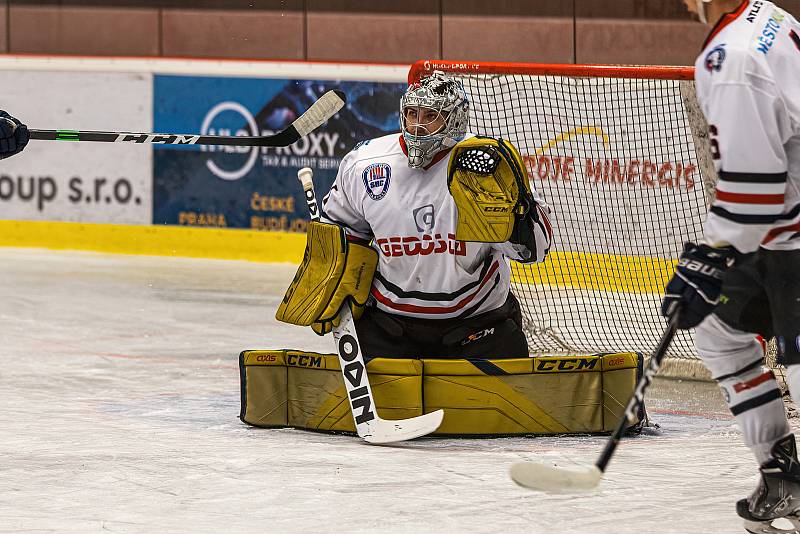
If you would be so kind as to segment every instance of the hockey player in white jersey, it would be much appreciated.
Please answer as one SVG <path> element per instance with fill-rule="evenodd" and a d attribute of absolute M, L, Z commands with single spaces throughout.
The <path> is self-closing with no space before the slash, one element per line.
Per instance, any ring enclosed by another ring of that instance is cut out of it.
<path fill-rule="evenodd" d="M 664 316 L 679 312 L 679 328 L 696 328 L 696 345 L 698 353 L 720 385 L 725 398 L 759 464 L 761 481 L 752 496 L 737 502 L 737 512 L 745 521 L 745 529 L 752 533 L 800 532 L 800 470 L 794 437 L 787 422 L 779 388 L 772 371 L 763 367 L 763 349 L 753 334 L 778 338 L 779 357 L 787 366 L 788 385 L 795 398 L 800 398 L 800 26 L 793 16 L 768 1 L 686 0 L 688 6 L 714 26 L 695 65 L 697 96 L 709 124 L 712 151 L 719 174 L 715 197 L 705 223 L 703 244 L 687 243 L 661 305 Z M 784 517 L 794 524 L 793 530 L 781 530 L 771 525 L 774 519 Z"/>
<path fill-rule="evenodd" d="M 448 173 L 455 145 L 468 137 L 469 103 L 461 84 L 439 71 L 410 86 L 401 100 L 401 134 L 393 134 L 361 143 L 343 158 L 335 181 L 322 203 L 323 220 L 345 227 L 348 239 L 371 243 L 380 253 L 366 308 L 356 326 L 364 354 L 368 357 L 481 357 L 485 358 L 524 357 L 528 355 L 519 305 L 510 290 L 511 272 L 509 259 L 527 263 L 543 261 L 549 249 L 552 233 L 545 205 L 531 195 L 525 211 L 516 215 L 510 239 L 502 243 L 469 242 L 456 239 L 458 216 L 456 203 L 448 188 Z M 497 149 L 504 152 L 510 145 L 503 141 Z"/>

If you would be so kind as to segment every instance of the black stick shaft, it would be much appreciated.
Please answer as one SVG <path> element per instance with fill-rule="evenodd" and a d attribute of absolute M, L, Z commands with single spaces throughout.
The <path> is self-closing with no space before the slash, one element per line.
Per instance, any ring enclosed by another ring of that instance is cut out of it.
<path fill-rule="evenodd" d="M 658 370 L 677 329 L 678 312 L 673 314 L 655 352 L 652 356 L 646 369 L 641 377 L 621 419 L 612 435 L 609 439 L 601 455 L 595 464 L 600 471 L 604 472 L 627 428 L 634 421 L 636 415 L 644 401 L 644 393 L 651 383 Z"/>
<path fill-rule="evenodd" d="M 172 134 L 92 131 L 62 130 L 51 130 L 29 129 L 30 139 L 41 140 L 118 143 L 122 142 L 142 144 L 211 145 L 256 146 L 269 146 L 273 147 L 288 146 L 301 138 L 293 125 L 289 127 L 275 135 L 265 136 L 222 136 L 183 134 Z"/>
<path fill-rule="evenodd" d="M 90 131 L 29 129 L 30 139 L 81 142 L 85 141 L 96 142 L 122 142 L 142 144 L 205 145 L 221 145 L 261 147 L 284 147 L 293 144 L 328 120 L 343 107 L 346 101 L 345 94 L 337 90 L 330 90 L 315 102 L 287 128 L 273 135 L 261 136 L 224 136 L 204 135 Z"/>

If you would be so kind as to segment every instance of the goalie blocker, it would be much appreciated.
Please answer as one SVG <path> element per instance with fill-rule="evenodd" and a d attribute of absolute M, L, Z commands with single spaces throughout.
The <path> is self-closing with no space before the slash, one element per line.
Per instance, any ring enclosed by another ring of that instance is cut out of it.
<path fill-rule="evenodd" d="M 542 357 L 489 360 L 483 359 L 422 359 L 374 358 L 366 365 L 378 412 L 388 419 L 404 419 L 444 408 L 444 420 L 435 435 L 479 436 L 527 434 L 559 434 L 585 432 L 607 432 L 613 430 L 626 407 L 621 403 L 631 396 L 642 370 L 642 357 L 635 352 L 603 355 Z M 337 356 L 292 350 L 251 350 L 240 354 L 241 402 L 240 419 L 248 424 L 260 427 L 292 427 L 322 431 L 351 432 L 355 431 Z M 644 417 L 643 407 L 635 419 L 633 426 L 639 426 Z"/>
<path fill-rule="evenodd" d="M 311 221 L 308 226 L 306 247 L 303 260 L 276 313 L 276 320 L 302 326 L 311 326 L 318 335 L 328 334 L 338 323 L 339 311 L 343 305 L 348 304 L 355 320 L 361 316 L 368 296 L 378 260 L 377 252 L 366 243 L 349 240 L 343 228 L 334 224 Z"/>

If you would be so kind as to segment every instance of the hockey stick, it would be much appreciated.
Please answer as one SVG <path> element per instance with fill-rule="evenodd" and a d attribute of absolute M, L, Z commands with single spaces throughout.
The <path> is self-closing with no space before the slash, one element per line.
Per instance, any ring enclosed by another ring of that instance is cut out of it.
<path fill-rule="evenodd" d="M 289 146 L 320 126 L 343 107 L 346 101 L 344 93 L 337 90 L 330 90 L 321 97 L 288 127 L 277 134 L 265 136 L 226 136 L 178 134 L 138 133 L 64 130 L 45 130 L 29 129 L 30 139 L 38 140 L 109 142 L 130 142 L 135 143 L 189 145 L 219 145 L 281 147 Z"/>
<path fill-rule="evenodd" d="M 621 419 L 595 464 L 587 468 L 561 468 L 541 462 L 522 462 L 512 465 L 510 472 L 511 478 L 520 486 L 547 493 L 565 493 L 591 490 L 598 485 L 619 442 L 623 438 L 626 428 L 635 422 L 636 415 L 644 400 L 644 394 L 657 372 L 676 331 L 678 316 L 678 312 L 673 314 L 656 350 L 638 383 Z"/>
<path fill-rule="evenodd" d="M 436 430 L 443 420 L 443 409 L 408 419 L 398 420 L 382 420 L 377 413 L 356 329 L 349 305 L 344 305 L 339 314 L 339 324 L 333 331 L 339 362 L 358 436 L 370 443 L 377 444 L 405 441 L 428 434 Z M 319 220 L 320 216 L 312 179 L 313 173 L 309 167 L 298 170 L 298 178 L 302 184 L 312 220 Z"/>

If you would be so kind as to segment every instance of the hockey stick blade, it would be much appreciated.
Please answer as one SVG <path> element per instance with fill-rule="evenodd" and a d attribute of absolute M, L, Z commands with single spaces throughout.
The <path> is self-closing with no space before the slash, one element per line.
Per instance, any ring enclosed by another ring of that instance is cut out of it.
<path fill-rule="evenodd" d="M 444 411 L 440 409 L 439 410 L 409 419 L 399 420 L 389 420 L 379 419 L 367 424 L 362 437 L 366 441 L 373 444 L 383 444 L 409 440 L 429 434 L 435 431 L 440 425 L 443 419 Z"/>
<path fill-rule="evenodd" d="M 341 91 L 337 90 L 332 90 L 327 92 L 315 102 L 299 117 L 290 125 L 295 129 L 300 139 L 323 124 L 342 108 L 346 102 L 345 94 Z"/>
<path fill-rule="evenodd" d="M 344 305 L 339 316 L 339 325 L 333 329 L 341 370 L 358 436 L 372 444 L 383 444 L 408 440 L 434 432 L 442 422 L 444 413 L 442 409 L 413 418 L 398 420 L 384 420 L 379 417 L 366 370 L 366 366 L 360 346 L 355 325 L 349 305 Z"/>
<path fill-rule="evenodd" d="M 673 313 L 657 347 L 637 384 L 624 412 L 600 456 L 593 466 L 584 468 L 561 468 L 540 462 L 522 462 L 512 465 L 510 472 L 511 478 L 519 485 L 534 490 L 550 493 L 563 493 L 589 491 L 598 485 L 620 441 L 629 425 L 636 422 L 636 415 L 644 404 L 644 394 L 657 372 L 677 329 L 680 311 Z"/>
<path fill-rule="evenodd" d="M 561 468 L 540 462 L 521 462 L 512 465 L 510 472 L 512 480 L 519 485 L 526 488 L 547 493 L 565 493 L 589 491 L 597 487 L 602 477 L 602 473 L 595 465 L 588 468 Z"/>
<path fill-rule="evenodd" d="M 327 92 L 315 102 L 287 128 L 277 134 L 264 136 L 224 136 L 204 135 L 114 132 L 65 130 L 47 130 L 29 129 L 30 139 L 81 142 L 122 142 L 142 144 L 203 145 L 217 145 L 263 147 L 284 147 L 293 144 L 323 124 L 340 110 L 346 103 L 345 95 L 341 91 L 332 90 Z"/>

